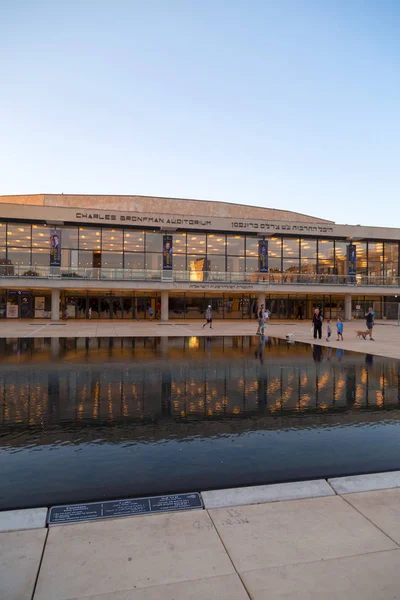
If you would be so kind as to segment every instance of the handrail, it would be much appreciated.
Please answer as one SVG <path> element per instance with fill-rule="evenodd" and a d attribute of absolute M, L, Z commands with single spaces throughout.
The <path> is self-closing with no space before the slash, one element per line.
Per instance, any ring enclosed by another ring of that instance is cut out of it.
<path fill-rule="evenodd" d="M 175 270 L 169 271 L 157 270 L 94 268 L 79 267 L 75 268 L 57 267 L 45 267 L 41 266 L 33 267 L 5 265 L 0 265 L 0 278 L 35 278 L 71 280 L 82 280 L 149 281 L 172 282 L 211 283 L 231 283 L 235 284 L 246 283 L 257 283 L 267 285 L 331 285 L 364 286 L 364 285 L 400 287 L 400 277 L 385 276 L 347 275 L 292 273 L 265 273 L 237 272 L 219 272 L 179 271 Z"/>

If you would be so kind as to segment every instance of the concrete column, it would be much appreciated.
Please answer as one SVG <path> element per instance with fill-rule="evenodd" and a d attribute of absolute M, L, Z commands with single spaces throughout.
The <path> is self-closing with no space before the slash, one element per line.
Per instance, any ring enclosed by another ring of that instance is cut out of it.
<path fill-rule="evenodd" d="M 59 319 L 60 305 L 60 290 L 58 289 L 54 289 L 52 290 L 51 301 L 51 317 L 52 321 L 58 321 Z"/>
<path fill-rule="evenodd" d="M 262 304 L 263 304 L 265 308 L 265 292 L 259 292 L 258 297 L 258 309 L 260 309 L 261 305 Z"/>
<path fill-rule="evenodd" d="M 344 307 L 345 315 L 344 314 L 345 320 L 346 320 L 350 321 L 352 318 L 352 298 L 350 294 L 346 294 L 348 295 L 345 295 L 345 303 Z"/>
<path fill-rule="evenodd" d="M 161 293 L 161 321 L 168 321 L 169 319 L 169 294 L 168 290 L 162 290 Z"/>

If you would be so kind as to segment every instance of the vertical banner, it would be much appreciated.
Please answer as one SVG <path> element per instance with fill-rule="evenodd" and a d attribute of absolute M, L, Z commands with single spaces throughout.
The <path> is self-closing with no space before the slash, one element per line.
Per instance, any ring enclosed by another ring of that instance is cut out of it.
<path fill-rule="evenodd" d="M 61 230 L 51 230 L 50 235 L 50 266 L 54 266 L 59 267 L 61 266 Z"/>
<path fill-rule="evenodd" d="M 356 275 L 356 246 L 353 244 L 349 244 L 347 249 L 348 253 L 347 260 L 348 258 L 348 275 Z"/>
<path fill-rule="evenodd" d="M 172 270 L 173 266 L 173 240 L 172 235 L 163 235 L 163 270 Z"/>
<path fill-rule="evenodd" d="M 263 240 L 259 240 L 259 272 L 262 273 L 268 273 L 268 241 L 264 239 Z"/>

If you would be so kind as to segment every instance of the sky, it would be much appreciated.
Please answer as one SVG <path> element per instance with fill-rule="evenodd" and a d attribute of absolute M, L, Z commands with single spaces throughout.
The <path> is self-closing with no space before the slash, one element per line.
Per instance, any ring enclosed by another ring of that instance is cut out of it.
<path fill-rule="evenodd" d="M 400 227 L 400 2 L 394 0 L 149 0 L 0 0 L 0 195 L 44 193 L 151 195 L 215 200 L 296 211 L 341 223 Z"/>

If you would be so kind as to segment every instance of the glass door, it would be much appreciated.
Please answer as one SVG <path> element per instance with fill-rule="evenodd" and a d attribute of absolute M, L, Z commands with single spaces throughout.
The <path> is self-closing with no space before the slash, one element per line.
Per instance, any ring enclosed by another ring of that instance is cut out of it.
<path fill-rule="evenodd" d="M 99 307 L 99 318 L 102 319 L 110 319 L 111 317 L 111 305 L 112 301 L 111 298 L 105 297 L 106 298 L 100 298 Z"/>

